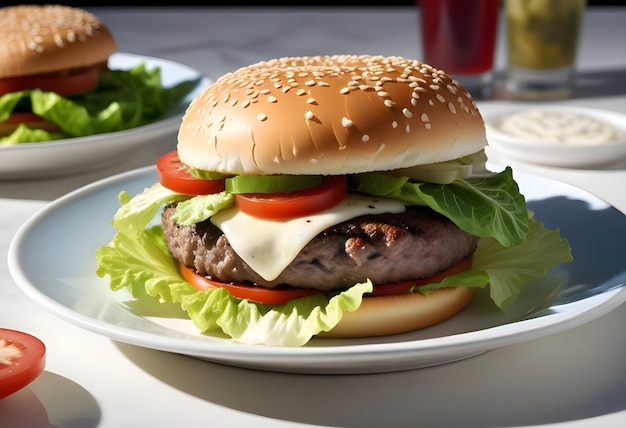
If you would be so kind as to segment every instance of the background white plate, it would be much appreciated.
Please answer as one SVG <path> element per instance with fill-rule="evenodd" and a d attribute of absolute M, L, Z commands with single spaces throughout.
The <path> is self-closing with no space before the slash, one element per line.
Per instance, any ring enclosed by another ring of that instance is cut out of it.
<path fill-rule="evenodd" d="M 489 146 L 494 148 L 509 158 L 533 164 L 571 168 L 591 167 L 612 164 L 626 158 L 626 114 L 615 111 L 585 107 L 562 105 L 537 105 L 533 106 L 505 108 L 484 118 Z M 531 110 L 535 110 L 548 112 L 569 113 L 585 116 L 608 124 L 615 128 L 624 137 L 617 141 L 588 145 L 578 144 L 567 144 L 536 142 L 508 134 L 500 129 L 501 122 L 506 116 Z"/>
<path fill-rule="evenodd" d="M 110 165 L 129 153 L 155 139 L 169 133 L 176 134 L 183 114 L 187 106 L 200 91 L 210 83 L 208 79 L 192 68 L 175 62 L 152 57 L 123 53 L 115 53 L 110 58 L 109 63 L 110 69 L 129 69 L 143 61 L 149 70 L 160 66 L 162 82 L 165 87 L 170 87 L 182 81 L 198 79 L 198 85 L 161 120 L 147 125 L 122 131 L 75 138 L 0 147 L 0 180 L 48 177 L 70 174 L 96 169 Z"/>
<path fill-rule="evenodd" d="M 626 217 L 617 210 L 589 193 L 566 184 L 529 174 L 516 174 L 516 178 L 537 218 L 551 228 L 559 227 L 562 235 L 570 240 L 575 261 L 554 269 L 546 279 L 527 286 L 518 300 L 506 314 L 492 306 L 485 290 L 481 290 L 467 308 L 457 316 L 436 326 L 411 333 L 380 338 L 356 339 L 314 339 L 304 347 L 288 348 L 242 345 L 221 336 L 200 334 L 178 306 L 160 304 L 150 300 L 134 301 L 124 293 L 112 293 L 107 280 L 95 276 L 95 249 L 111 241 L 114 231 L 109 223 L 118 207 L 117 194 L 123 189 L 134 195 L 157 181 L 155 168 L 147 167 L 105 179 L 72 192 L 51 203 L 33 216 L 18 230 L 9 248 L 8 262 L 11 273 L 21 289 L 43 307 L 64 320 L 115 340 L 144 347 L 184 354 L 230 365 L 274 371 L 312 373 L 369 373 L 394 371 L 438 365 L 476 355 L 494 348 L 552 334 L 587 322 L 613 309 L 626 300 L 626 266 L 623 262 L 626 251 Z"/>

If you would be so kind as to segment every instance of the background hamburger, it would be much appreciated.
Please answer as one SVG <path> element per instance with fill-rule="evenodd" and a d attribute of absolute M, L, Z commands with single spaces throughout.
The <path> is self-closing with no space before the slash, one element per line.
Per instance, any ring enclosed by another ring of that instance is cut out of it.
<path fill-rule="evenodd" d="M 97 250 L 98 276 L 110 276 L 112 290 L 128 287 L 135 297 L 146 296 L 179 303 L 202 332 L 218 329 L 240 342 L 290 346 L 303 345 L 315 335 L 350 337 L 394 334 L 414 330 L 445 320 L 465 308 L 477 288 L 489 285 L 492 300 L 505 310 L 528 281 L 540 278 L 555 264 L 572 260 L 567 242 L 531 218 L 509 168 L 497 174 L 486 170 L 484 121 L 470 95 L 445 73 L 422 63 L 401 58 L 365 55 L 285 58 L 254 64 L 223 76 L 190 103 L 180 127 L 177 150 L 158 161 L 159 182 L 136 197 L 121 192 L 121 205 L 112 222 L 118 233 L 110 243 Z"/>
<path fill-rule="evenodd" d="M 83 9 L 59 5 L 20 5 L 0 8 L 0 145 L 42 141 L 104 133 L 135 127 L 158 119 L 191 89 L 195 82 L 187 82 L 176 88 L 165 90 L 161 87 L 159 70 L 147 71 L 141 65 L 132 70 L 109 71 L 108 66 L 109 57 L 116 52 L 116 44 L 110 31 L 97 17 Z"/>

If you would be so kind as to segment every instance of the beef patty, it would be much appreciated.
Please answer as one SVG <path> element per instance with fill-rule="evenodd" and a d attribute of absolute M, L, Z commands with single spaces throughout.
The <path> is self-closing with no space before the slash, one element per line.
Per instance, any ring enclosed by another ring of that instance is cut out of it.
<path fill-rule="evenodd" d="M 191 226 L 179 226 L 171 219 L 176 206 L 165 207 L 162 218 L 165 239 L 170 253 L 179 261 L 201 274 L 224 282 L 247 283 L 269 288 L 287 285 L 291 287 L 317 289 L 325 291 L 348 287 L 369 278 L 375 285 L 416 279 L 433 275 L 459 262 L 475 251 L 478 238 L 461 230 L 448 219 L 425 207 L 412 207 L 402 213 L 394 214 L 364 215 L 328 228 L 313 238 L 275 280 L 269 281 L 262 278 L 234 252 L 227 239 L 219 229 L 208 220 Z"/>

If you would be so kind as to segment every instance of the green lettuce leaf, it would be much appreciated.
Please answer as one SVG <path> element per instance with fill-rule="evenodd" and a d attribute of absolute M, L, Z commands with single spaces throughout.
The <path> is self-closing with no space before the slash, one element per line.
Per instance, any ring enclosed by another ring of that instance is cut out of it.
<path fill-rule="evenodd" d="M 401 200 L 414 205 L 426 205 L 453 221 L 458 227 L 476 236 L 496 239 L 501 244 L 508 247 L 518 245 L 525 240 L 528 229 L 528 217 L 526 211 L 524 196 L 520 194 L 518 185 L 513 179 L 511 167 L 507 167 L 502 172 L 481 177 L 472 177 L 461 180 L 456 180 L 449 184 L 438 184 L 409 181 L 408 177 L 394 177 L 380 173 L 359 174 L 350 176 L 350 185 L 353 190 L 372 195 L 388 197 Z"/>
<path fill-rule="evenodd" d="M 114 228 L 123 233 L 127 233 L 135 231 L 141 231 L 146 228 L 163 206 L 166 205 L 183 201 L 190 198 L 190 196 L 177 193 L 156 183 L 139 194 L 133 197 L 123 190 L 118 196 L 120 207 L 114 216 L 112 222 Z"/>
<path fill-rule="evenodd" d="M 161 79 L 161 71 L 159 67 L 148 70 L 143 62 L 128 70 L 112 70 L 100 73 L 98 88 L 90 93 L 66 97 L 62 97 L 55 93 L 38 90 L 29 90 L 6 94 L 0 97 L 0 121 L 6 120 L 12 112 L 33 112 L 59 126 L 63 132 L 51 132 L 41 131 L 36 133 L 18 130 L 6 137 L 0 138 L 0 145 L 4 145 L 55 140 L 63 138 L 80 137 L 129 129 L 155 122 L 163 117 L 198 84 L 199 79 L 184 81 L 167 88 L 163 87 Z"/>
<path fill-rule="evenodd" d="M 230 206 L 233 202 L 233 198 L 232 194 L 225 192 L 221 193 L 197 196 L 182 202 L 177 205 L 176 211 L 173 216 L 173 220 L 178 224 L 183 226 L 190 225 L 201 222 L 211 217 L 221 210 Z"/>
<path fill-rule="evenodd" d="M 13 133 L 5 137 L 0 137 L 0 146 L 5 145 L 10 145 L 19 144 L 23 142 L 44 142 L 59 139 L 66 138 L 66 134 L 59 132 L 51 132 L 39 129 L 31 129 L 21 123 L 13 132 Z"/>
<path fill-rule="evenodd" d="M 502 310 L 506 310 L 515 301 L 526 284 L 543 278 L 551 268 L 559 264 L 569 262 L 573 259 L 568 241 L 561 237 L 558 229 L 552 230 L 544 228 L 542 223 L 532 219 L 532 213 L 528 211 L 529 219 L 529 230 L 526 240 L 519 245 L 512 247 L 504 247 L 495 240 L 488 238 L 482 238 L 474 255 L 471 269 L 451 277 L 447 277 L 441 282 L 418 287 L 415 291 L 426 293 L 436 289 L 460 285 L 481 288 L 489 284 L 491 300 Z"/>

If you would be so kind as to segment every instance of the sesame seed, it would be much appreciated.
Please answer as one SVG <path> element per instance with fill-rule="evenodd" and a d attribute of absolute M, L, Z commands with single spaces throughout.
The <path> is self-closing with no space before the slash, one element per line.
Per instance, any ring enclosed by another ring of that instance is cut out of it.
<path fill-rule="evenodd" d="M 263 113 L 261 113 L 257 116 L 257 120 L 262 121 L 263 121 L 267 120 L 267 116 Z"/>
<path fill-rule="evenodd" d="M 455 104 L 449 103 L 448 102 L 448 107 L 450 111 L 454 114 L 456 113 L 456 109 L 454 105 Z"/>
<path fill-rule="evenodd" d="M 366 134 L 362 136 L 361 140 L 364 142 L 370 141 L 368 140 L 370 139 L 369 135 Z"/>
<path fill-rule="evenodd" d="M 396 103 L 390 100 L 387 99 L 383 102 L 386 107 L 391 108 L 395 106 L 396 104 Z"/>
<path fill-rule="evenodd" d="M 316 99 L 311 97 L 306 100 L 306 103 L 311 104 L 317 104 L 317 103 Z"/>
<path fill-rule="evenodd" d="M 405 117 L 410 118 L 412 117 L 412 113 L 406 108 L 403 108 L 402 112 Z"/>
<path fill-rule="evenodd" d="M 345 117 L 343 117 L 341 122 L 343 127 L 346 128 L 350 128 L 354 125 L 352 121 L 349 119 Z"/>
<path fill-rule="evenodd" d="M 276 97 L 272 96 L 268 96 L 270 97 L 267 97 L 267 101 L 270 103 L 276 103 L 278 101 Z"/>
<path fill-rule="evenodd" d="M 310 110 L 305 113 L 305 117 L 307 120 L 311 120 L 315 117 L 313 113 L 313 112 L 310 111 Z"/>

